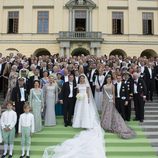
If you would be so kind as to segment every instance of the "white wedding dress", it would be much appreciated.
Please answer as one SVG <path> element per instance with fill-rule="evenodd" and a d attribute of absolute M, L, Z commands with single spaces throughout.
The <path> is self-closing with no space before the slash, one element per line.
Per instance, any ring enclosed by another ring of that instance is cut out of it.
<path fill-rule="evenodd" d="M 90 117 L 90 123 L 86 123 L 86 127 L 87 125 L 89 126 L 87 130 L 82 131 L 77 135 L 71 139 L 66 140 L 66 141 L 59 145 L 46 148 L 45 150 L 42 158 L 106 158 L 105 152 L 105 147 L 104 132 L 101 127 L 100 125 L 100 121 L 95 102 L 92 95 L 91 89 L 89 87 L 89 97 L 90 99 L 88 107 L 87 105 L 81 105 L 81 103 L 75 103 L 79 105 L 77 106 L 76 110 L 82 110 L 78 108 L 82 108 L 78 106 L 80 105 L 83 106 L 87 107 L 86 106 L 89 108 L 86 110 L 90 110 L 90 114 L 89 112 L 87 112 L 84 114 L 89 113 Z M 81 113 L 76 111 L 79 115 L 75 118 L 74 117 L 74 121 L 77 120 L 82 119 L 82 115 L 83 116 Z M 86 81 L 86 85 L 88 85 L 90 87 L 87 79 L 85 75 Z M 74 122 L 74 126 L 80 125 L 82 125 Z M 88 101 L 84 101 L 85 104 Z M 82 90 L 80 91 L 85 91 L 81 88 Z M 90 126 L 90 130 L 89 128 Z"/>
<path fill-rule="evenodd" d="M 77 88 L 79 92 L 77 95 L 77 99 L 76 101 L 74 114 L 73 121 L 73 128 L 81 128 L 92 129 L 94 125 L 94 118 L 93 118 L 94 116 L 91 105 L 88 101 L 87 88 L 90 88 L 88 84 L 79 84 L 78 83 Z"/>

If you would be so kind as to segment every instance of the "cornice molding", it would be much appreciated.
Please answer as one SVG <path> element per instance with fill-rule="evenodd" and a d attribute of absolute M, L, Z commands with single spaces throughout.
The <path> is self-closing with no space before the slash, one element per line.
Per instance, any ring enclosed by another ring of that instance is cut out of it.
<path fill-rule="evenodd" d="M 158 7 L 139 7 L 136 9 L 141 10 L 158 10 Z"/>
<path fill-rule="evenodd" d="M 35 5 L 31 7 L 34 9 L 53 9 L 54 7 L 55 6 L 45 5 Z"/>
<path fill-rule="evenodd" d="M 106 8 L 113 10 L 128 10 L 128 7 L 126 6 L 109 6 Z"/>
<path fill-rule="evenodd" d="M 20 5 L 18 6 L 3 6 L 3 9 L 23 9 L 25 7 Z"/>

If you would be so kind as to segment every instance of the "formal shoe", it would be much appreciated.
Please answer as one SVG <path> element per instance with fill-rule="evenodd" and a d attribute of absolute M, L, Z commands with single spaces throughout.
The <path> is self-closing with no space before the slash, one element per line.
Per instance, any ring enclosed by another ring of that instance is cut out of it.
<path fill-rule="evenodd" d="M 72 123 L 71 122 L 67 125 L 72 126 Z"/>
<path fill-rule="evenodd" d="M 26 158 L 30 158 L 30 156 L 26 156 Z"/>
<path fill-rule="evenodd" d="M 9 155 L 8 158 L 12 158 L 12 155 Z"/>
<path fill-rule="evenodd" d="M 138 119 L 136 118 L 134 118 L 133 121 L 138 121 Z"/>
<path fill-rule="evenodd" d="M 4 156 L 4 153 L 1 157 L 1 158 L 5 158 L 7 155 L 6 153 Z"/>

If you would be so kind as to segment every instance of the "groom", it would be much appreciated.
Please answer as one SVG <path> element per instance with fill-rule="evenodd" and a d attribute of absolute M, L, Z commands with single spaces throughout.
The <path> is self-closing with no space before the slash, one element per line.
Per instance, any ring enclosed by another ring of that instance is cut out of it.
<path fill-rule="evenodd" d="M 63 85 L 60 96 L 60 103 L 63 104 L 64 118 L 65 127 L 70 126 L 72 126 L 72 121 L 71 123 L 73 113 L 74 111 L 74 109 L 76 98 L 77 89 L 76 91 L 76 85 L 74 81 L 74 77 L 71 73 L 68 77 L 68 82 L 65 82 Z"/>

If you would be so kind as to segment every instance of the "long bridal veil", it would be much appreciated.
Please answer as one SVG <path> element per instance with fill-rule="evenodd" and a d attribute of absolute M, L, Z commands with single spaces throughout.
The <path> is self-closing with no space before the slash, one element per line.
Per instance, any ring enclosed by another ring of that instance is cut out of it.
<path fill-rule="evenodd" d="M 66 141 L 59 145 L 46 148 L 45 150 L 42 158 L 106 158 L 105 153 L 105 147 L 104 132 L 101 127 L 100 124 L 99 114 L 98 114 L 96 106 L 92 93 L 91 88 L 90 88 L 89 89 L 89 93 L 91 109 L 92 114 L 93 118 L 93 128 L 91 129 L 87 129 L 81 132 L 71 139 L 66 140 Z M 86 76 L 84 75 L 86 80 L 86 84 L 88 84 L 89 86 L 90 87 L 88 80 Z"/>

